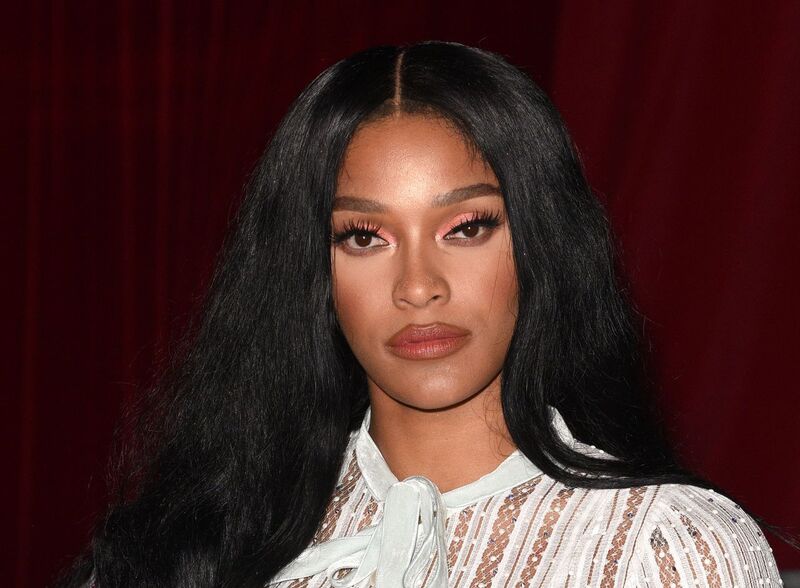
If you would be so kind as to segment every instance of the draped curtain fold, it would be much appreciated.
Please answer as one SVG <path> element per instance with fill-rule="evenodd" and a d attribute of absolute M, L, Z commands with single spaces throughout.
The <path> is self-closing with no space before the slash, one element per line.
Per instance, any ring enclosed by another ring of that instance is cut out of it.
<path fill-rule="evenodd" d="M 139 395 L 197 304 L 250 169 L 294 95 L 324 67 L 358 49 L 374 44 L 411 42 L 433 38 L 459 41 L 499 52 L 525 69 L 550 93 L 570 127 L 592 183 L 609 210 L 634 299 L 655 352 L 654 375 L 676 442 L 689 463 L 767 520 L 787 526 L 800 524 L 798 456 L 794 369 L 799 363 L 796 262 L 800 241 L 794 226 L 800 217 L 800 34 L 800 4 L 795 2 L 751 3 L 705 2 L 643 3 L 620 0 L 592 3 L 435 2 L 375 3 L 174 1 L 46 2 L 39 0 L 7 9 L 0 58 L 6 92 L 1 94 L 3 180 L 6 189 L 2 261 L 11 273 L 3 292 L 11 323 L 3 332 L 2 454 L 7 471 L 1 518 L 10 522 L 2 551 L 2 585 L 45 586 L 86 541 L 93 520 L 108 499 L 104 479 L 113 430 L 125 405 Z M 799 555 L 772 541 L 780 565 L 800 568 Z"/>

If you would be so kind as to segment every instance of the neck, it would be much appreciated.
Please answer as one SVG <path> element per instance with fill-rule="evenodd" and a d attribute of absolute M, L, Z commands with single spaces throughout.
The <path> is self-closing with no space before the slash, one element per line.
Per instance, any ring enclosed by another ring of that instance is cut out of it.
<path fill-rule="evenodd" d="M 399 402 L 370 382 L 371 414 L 369 432 L 390 469 L 399 481 L 413 475 L 422 475 L 433 481 L 442 493 L 470 483 L 493 470 L 517 448 L 509 435 L 501 409 L 499 376 L 490 385 L 470 398 L 450 407 L 432 410 L 415 408 Z"/>

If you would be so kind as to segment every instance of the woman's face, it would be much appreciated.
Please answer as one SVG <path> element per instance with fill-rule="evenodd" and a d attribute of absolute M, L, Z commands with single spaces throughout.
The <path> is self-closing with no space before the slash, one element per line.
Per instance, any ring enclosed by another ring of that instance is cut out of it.
<path fill-rule="evenodd" d="M 334 299 L 340 325 L 351 348 L 366 373 L 371 394 L 385 394 L 402 404 L 421 409 L 442 409 L 462 402 L 491 386 L 498 386 L 500 373 L 517 317 L 517 285 L 505 208 L 494 173 L 478 156 L 473 154 L 457 132 L 440 119 L 432 117 L 397 115 L 365 125 L 357 132 L 345 154 L 332 214 Z"/>

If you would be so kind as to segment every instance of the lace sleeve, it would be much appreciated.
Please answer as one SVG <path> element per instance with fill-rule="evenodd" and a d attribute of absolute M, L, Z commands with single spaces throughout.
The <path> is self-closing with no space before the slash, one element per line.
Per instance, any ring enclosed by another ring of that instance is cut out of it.
<path fill-rule="evenodd" d="M 725 587 L 778 586 L 782 584 L 771 548 L 757 524 L 736 504 L 726 497 L 712 491 L 685 485 L 664 485 L 659 489 L 659 493 L 636 541 L 626 586 L 654 586 L 671 588 L 700 586 Z"/>

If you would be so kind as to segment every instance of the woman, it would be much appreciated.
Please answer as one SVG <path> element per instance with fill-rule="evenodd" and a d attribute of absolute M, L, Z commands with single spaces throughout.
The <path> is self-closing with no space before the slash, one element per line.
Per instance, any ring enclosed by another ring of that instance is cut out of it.
<path fill-rule="evenodd" d="M 97 586 L 399 586 L 580 585 L 623 586 L 760 585 L 780 582 L 770 548 L 753 520 L 741 508 L 678 465 L 657 429 L 646 399 L 631 312 L 616 281 L 607 222 L 587 185 L 565 129 L 549 100 L 523 73 L 491 53 L 450 43 L 425 43 L 405 48 L 381 47 L 359 53 L 327 69 L 300 95 L 281 125 L 255 173 L 192 339 L 157 393 L 158 404 L 141 427 L 146 444 L 132 471 L 135 483 L 108 514 L 70 581 L 77 586 L 91 578 Z"/>

